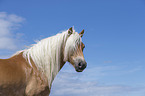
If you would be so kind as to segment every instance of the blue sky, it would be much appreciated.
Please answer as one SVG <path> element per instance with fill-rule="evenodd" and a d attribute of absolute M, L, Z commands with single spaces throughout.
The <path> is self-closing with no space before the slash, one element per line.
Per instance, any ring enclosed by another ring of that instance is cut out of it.
<path fill-rule="evenodd" d="M 0 58 L 8 58 L 17 51 L 24 49 L 28 46 L 35 43 L 35 41 L 54 35 L 73 26 L 75 27 L 75 30 L 79 32 L 83 29 L 85 29 L 85 33 L 83 37 L 83 42 L 85 43 L 86 47 L 84 51 L 85 58 L 89 66 L 81 73 L 77 73 L 71 65 L 67 62 L 54 80 L 50 96 L 145 96 L 145 0 L 0 0 Z"/>

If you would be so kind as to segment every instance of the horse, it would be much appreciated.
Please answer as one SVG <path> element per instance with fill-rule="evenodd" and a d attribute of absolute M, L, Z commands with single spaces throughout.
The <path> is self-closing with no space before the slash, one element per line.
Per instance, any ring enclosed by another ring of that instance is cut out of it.
<path fill-rule="evenodd" d="M 77 72 L 81 72 L 86 68 L 87 64 L 84 58 L 83 51 L 85 47 L 84 42 L 83 44 L 81 36 L 82 37 L 84 33 L 83 29 L 80 33 L 76 32 L 75 31 L 72 27 L 67 30 L 57 34 L 51 37 L 46 38 L 41 40 L 35 44 L 26 49 L 16 52 L 14 55 L 7 59 L 0 59 L 0 96 L 49 96 L 51 88 L 52 83 L 55 77 L 64 65 L 67 62 L 71 63 Z"/>

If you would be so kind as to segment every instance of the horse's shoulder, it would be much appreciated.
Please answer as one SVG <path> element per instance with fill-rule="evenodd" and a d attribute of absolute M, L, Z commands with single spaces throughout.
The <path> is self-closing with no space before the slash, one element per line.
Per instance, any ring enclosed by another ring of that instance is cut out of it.
<path fill-rule="evenodd" d="M 38 70 L 34 69 L 33 70 L 31 74 L 30 78 L 27 83 L 26 90 L 26 95 L 31 96 L 31 95 L 34 96 L 32 95 L 41 96 L 46 96 L 44 95 L 48 96 L 48 95 L 50 91 L 49 89 L 47 77 Z"/>

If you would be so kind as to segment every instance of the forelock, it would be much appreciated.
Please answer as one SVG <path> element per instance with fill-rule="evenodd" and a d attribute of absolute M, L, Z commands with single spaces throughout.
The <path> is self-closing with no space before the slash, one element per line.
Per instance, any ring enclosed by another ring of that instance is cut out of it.
<path fill-rule="evenodd" d="M 68 39 L 67 39 L 65 48 L 64 53 L 64 58 L 65 56 L 64 60 L 67 61 L 69 56 L 75 51 L 77 50 L 75 49 L 77 49 L 79 45 L 81 45 L 82 40 L 81 39 L 80 35 L 76 32 L 73 32 Z"/>

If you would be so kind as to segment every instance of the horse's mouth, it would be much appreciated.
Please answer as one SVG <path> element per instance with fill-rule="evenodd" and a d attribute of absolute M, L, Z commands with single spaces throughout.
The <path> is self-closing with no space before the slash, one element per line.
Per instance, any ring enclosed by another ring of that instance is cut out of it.
<path fill-rule="evenodd" d="M 84 68 L 76 67 L 75 68 L 76 71 L 78 72 L 82 72 L 86 67 L 86 65 Z"/>
<path fill-rule="evenodd" d="M 78 69 L 75 70 L 78 72 L 82 72 L 84 70 Z"/>

